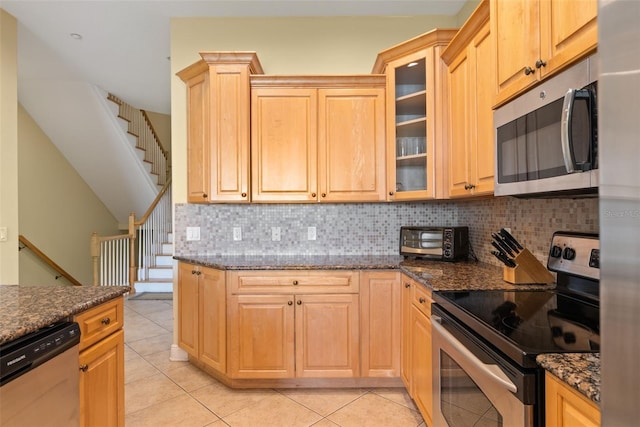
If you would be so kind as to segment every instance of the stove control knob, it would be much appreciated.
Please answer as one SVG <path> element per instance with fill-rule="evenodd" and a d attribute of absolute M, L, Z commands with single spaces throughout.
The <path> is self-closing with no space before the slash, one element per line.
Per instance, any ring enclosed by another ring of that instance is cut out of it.
<path fill-rule="evenodd" d="M 563 335 L 563 339 L 566 344 L 572 344 L 576 343 L 576 337 L 575 333 L 571 332 L 565 332 Z"/>
<path fill-rule="evenodd" d="M 562 253 L 562 248 L 559 246 L 555 245 L 551 247 L 550 256 L 553 258 L 558 258 L 560 257 Z"/>
<path fill-rule="evenodd" d="M 589 265 L 590 267 L 595 268 L 599 268 L 600 266 L 600 253 L 599 249 L 592 249 L 590 254 Z"/>
<path fill-rule="evenodd" d="M 563 253 L 562 257 L 567 260 L 571 260 L 575 259 L 576 254 L 575 249 L 569 248 L 571 247 L 566 247 L 563 252 Z"/>

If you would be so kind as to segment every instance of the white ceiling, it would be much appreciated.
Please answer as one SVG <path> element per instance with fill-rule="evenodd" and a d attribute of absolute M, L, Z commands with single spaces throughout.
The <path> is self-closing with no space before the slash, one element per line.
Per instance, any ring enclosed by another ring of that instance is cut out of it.
<path fill-rule="evenodd" d="M 18 96 L 33 81 L 55 85 L 64 82 L 85 82 L 117 95 L 126 102 L 138 108 L 170 114 L 170 17 L 241 16 L 351 16 L 398 15 L 453 15 L 459 12 L 467 0 L 281 0 L 277 1 L 263 0 L 203 0 L 199 1 L 177 0 L 148 0 L 128 1 L 80 0 L 72 1 L 50 0 L 0 0 L 0 7 L 18 19 Z M 72 39 L 71 32 L 83 35 L 81 40 Z"/>

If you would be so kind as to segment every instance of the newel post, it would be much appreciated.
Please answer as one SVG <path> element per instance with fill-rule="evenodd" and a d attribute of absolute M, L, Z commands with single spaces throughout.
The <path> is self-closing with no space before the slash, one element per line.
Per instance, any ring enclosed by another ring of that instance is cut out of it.
<path fill-rule="evenodd" d="M 136 234 L 135 217 L 135 213 L 130 213 L 128 226 L 129 238 L 129 278 L 130 294 L 135 294 L 135 281 L 137 277 L 137 269 L 135 259 L 135 246 Z"/>
<path fill-rule="evenodd" d="M 93 264 L 93 286 L 99 286 L 99 271 L 98 264 L 100 253 L 100 243 L 98 235 L 96 232 L 93 232 L 90 241 L 90 254 L 92 258 Z"/>

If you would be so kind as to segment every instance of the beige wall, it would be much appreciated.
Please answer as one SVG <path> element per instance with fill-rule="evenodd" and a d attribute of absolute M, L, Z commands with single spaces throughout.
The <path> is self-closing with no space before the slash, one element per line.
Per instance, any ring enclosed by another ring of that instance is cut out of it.
<path fill-rule="evenodd" d="M 92 284 L 92 260 L 89 253 L 89 243 L 91 234 L 94 230 L 103 235 L 121 234 L 117 231 L 117 221 L 106 208 L 85 182 L 23 108 L 18 106 L 18 181 L 20 233 L 76 279 L 84 284 Z M 64 279 L 54 280 L 55 272 L 47 266 L 28 249 L 22 249 L 20 255 L 19 284 L 32 284 L 67 283 Z"/>
<path fill-rule="evenodd" d="M 466 4 L 462 8 L 459 12 L 456 17 L 457 27 L 462 27 L 465 22 L 480 3 L 480 0 L 468 0 Z"/>
<path fill-rule="evenodd" d="M 457 28 L 457 16 L 415 16 L 411 17 L 330 17 L 252 18 L 172 18 L 171 23 L 171 66 L 172 74 L 171 87 L 172 99 L 171 111 L 173 190 L 174 203 L 186 203 L 186 97 L 184 85 L 175 73 L 200 59 L 198 51 L 225 50 L 237 50 L 256 51 L 266 74 L 347 74 L 370 73 L 378 52 L 437 27 L 444 28 Z"/>
<path fill-rule="evenodd" d="M 158 113 L 144 110 L 146 113 L 160 141 L 160 143 L 165 150 L 170 151 L 171 149 L 171 116 L 167 114 Z"/>
<path fill-rule="evenodd" d="M 0 154 L 0 227 L 7 227 L 7 241 L 0 241 L 0 284 L 17 284 L 19 275 L 18 240 L 18 188 L 17 179 L 18 171 L 17 152 L 18 148 L 17 135 L 17 20 L 0 8 Z"/>

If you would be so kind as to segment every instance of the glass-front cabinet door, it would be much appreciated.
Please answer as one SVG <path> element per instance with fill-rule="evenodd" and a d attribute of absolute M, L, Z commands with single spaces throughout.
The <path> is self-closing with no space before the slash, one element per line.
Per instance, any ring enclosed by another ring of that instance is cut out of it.
<path fill-rule="evenodd" d="M 389 185 L 389 190 L 396 192 L 396 198 L 412 195 L 418 197 L 434 197 L 433 184 L 433 156 L 428 154 L 427 147 L 433 153 L 430 145 L 434 142 L 427 139 L 428 130 L 427 117 L 428 107 L 426 62 L 424 52 L 420 52 L 416 57 L 408 62 L 404 61 L 389 72 L 393 74 L 390 80 L 393 80 L 395 118 L 393 127 L 395 131 L 394 150 L 395 185 Z"/>
<path fill-rule="evenodd" d="M 389 201 L 420 200 L 445 197 L 445 179 L 447 175 L 445 158 L 446 140 L 446 68 L 440 57 L 441 52 L 455 34 L 457 30 L 434 30 L 391 48 L 380 53 L 373 72 L 384 72 L 387 79 L 387 195 Z"/>

